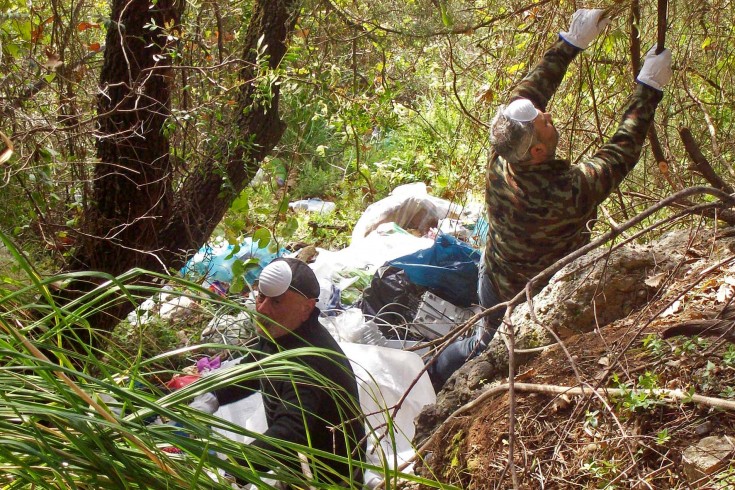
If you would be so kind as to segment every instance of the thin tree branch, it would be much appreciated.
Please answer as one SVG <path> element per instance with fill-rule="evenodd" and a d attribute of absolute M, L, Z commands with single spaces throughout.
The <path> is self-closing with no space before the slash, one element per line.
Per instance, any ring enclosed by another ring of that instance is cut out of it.
<path fill-rule="evenodd" d="M 733 194 L 735 190 L 729 185 L 717 174 L 701 151 L 688 127 L 682 127 L 678 130 L 685 148 L 693 164 L 693 169 L 702 175 L 712 186 L 729 194 Z"/>
<path fill-rule="evenodd" d="M 667 27 L 667 20 L 668 0 L 658 0 L 658 6 L 657 10 L 658 16 L 657 44 L 656 54 L 660 54 L 664 49 L 665 43 L 665 39 Z"/>

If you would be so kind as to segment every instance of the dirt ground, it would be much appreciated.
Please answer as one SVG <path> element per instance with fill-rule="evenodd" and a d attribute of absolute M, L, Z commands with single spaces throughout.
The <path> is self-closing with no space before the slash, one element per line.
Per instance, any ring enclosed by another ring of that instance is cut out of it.
<path fill-rule="evenodd" d="M 628 488 L 643 489 L 676 488 L 710 488 L 735 489 L 735 454 L 696 483 L 685 474 L 682 455 L 686 448 L 708 436 L 735 436 L 735 412 L 686 401 L 671 401 L 652 393 L 632 391 L 634 387 L 676 389 L 729 401 L 735 401 L 735 344 L 725 338 L 696 336 L 662 339 L 661 334 L 666 328 L 692 319 L 713 318 L 729 306 L 734 293 L 735 273 L 729 260 L 714 264 L 700 260 L 690 273 L 670 285 L 660 297 L 645 308 L 599 330 L 567 339 L 564 343 L 571 358 L 557 344 L 518 369 L 516 382 L 563 386 L 585 386 L 597 388 L 624 388 L 621 396 L 584 395 L 574 396 L 516 392 L 513 464 L 517 488 Z M 514 477 L 508 463 L 510 399 L 506 390 L 442 425 L 430 440 L 420 472 L 465 489 L 513 488 Z"/>

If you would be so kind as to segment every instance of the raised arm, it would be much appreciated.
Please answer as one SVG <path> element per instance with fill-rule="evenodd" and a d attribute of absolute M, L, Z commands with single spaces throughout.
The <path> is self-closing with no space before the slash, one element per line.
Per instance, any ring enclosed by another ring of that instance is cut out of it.
<path fill-rule="evenodd" d="M 522 98 L 529 99 L 541 112 L 546 112 L 547 104 L 558 88 L 570 63 L 581 50 L 560 38 L 551 48 L 547 50 L 542 59 L 514 89 L 508 102 Z"/>
<path fill-rule="evenodd" d="M 602 9 L 580 9 L 573 14 L 568 31 L 564 31 L 559 34 L 559 39 L 544 55 L 542 59 L 511 93 L 509 102 L 519 98 L 526 98 L 532 101 L 537 108 L 544 112 L 549 101 L 559 86 L 571 61 L 596 38 L 609 22 Z"/>
<path fill-rule="evenodd" d="M 579 174 L 581 191 L 578 195 L 587 202 L 578 203 L 583 207 L 594 206 L 602 202 L 617 187 L 637 163 L 657 106 L 663 95 L 662 88 L 671 79 L 671 53 L 667 50 L 656 56 L 655 47 L 648 53 L 638 78 L 638 85 L 613 137 L 598 150 L 591 158 L 580 163 L 575 169 Z"/>

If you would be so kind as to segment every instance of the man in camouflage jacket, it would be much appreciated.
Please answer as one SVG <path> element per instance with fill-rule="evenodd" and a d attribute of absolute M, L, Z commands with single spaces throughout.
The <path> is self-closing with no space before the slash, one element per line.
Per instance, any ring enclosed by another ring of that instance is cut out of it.
<path fill-rule="evenodd" d="M 528 281 L 550 265 L 589 242 L 592 225 L 596 218 L 597 208 L 621 182 L 636 164 L 657 106 L 662 97 L 662 88 L 671 78 L 671 54 L 666 50 L 656 56 L 654 47 L 648 54 L 637 79 L 638 84 L 616 132 L 594 155 L 575 164 L 555 156 L 558 134 L 545 107 L 559 86 L 570 63 L 602 31 L 609 21 L 600 9 L 581 9 L 574 14 L 569 31 L 560 33 L 560 38 L 544 55 L 541 61 L 512 92 L 507 105 L 501 106 L 491 124 L 490 138 L 492 147 L 486 173 L 486 201 L 489 229 L 478 288 L 481 306 L 488 308 L 509 300 L 525 288 Z M 454 343 L 435 359 L 428 371 L 436 388 L 440 387 L 457 368 L 483 350 L 494 335 L 504 312 L 490 316 L 474 335 Z"/>

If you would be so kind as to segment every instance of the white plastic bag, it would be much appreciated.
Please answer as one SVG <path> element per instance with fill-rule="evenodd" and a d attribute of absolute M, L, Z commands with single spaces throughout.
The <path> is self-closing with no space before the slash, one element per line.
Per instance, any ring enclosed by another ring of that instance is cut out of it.
<path fill-rule="evenodd" d="M 380 346 L 349 343 L 339 343 L 342 349 L 350 360 L 358 382 L 361 409 L 366 415 L 366 432 L 369 436 L 366 453 L 368 462 L 379 466 L 386 465 L 390 468 L 395 468 L 395 463 L 401 465 L 413 457 L 414 449 L 411 442 L 415 433 L 414 420 L 425 406 L 436 402 L 436 396 L 428 376 L 424 373 L 412 389 L 393 419 L 394 430 L 387 433 L 387 414 L 393 414 L 393 410 L 398 401 L 402 399 L 411 384 L 423 367 L 422 359 L 415 353 Z M 221 406 L 214 414 L 256 432 L 264 432 L 267 428 L 261 394 L 256 394 L 234 403 Z M 364 475 L 366 487 L 373 488 L 382 481 L 382 475 L 368 470 Z M 248 444 L 252 440 L 228 431 L 218 430 L 231 439 Z"/>
<path fill-rule="evenodd" d="M 385 346 L 388 344 L 388 339 L 386 339 L 375 323 L 371 321 L 366 321 L 362 311 L 358 308 L 350 308 L 338 315 L 320 318 L 320 322 L 325 326 L 332 336 L 340 342 L 344 342 Z"/>
<path fill-rule="evenodd" d="M 396 187 L 389 196 L 370 205 L 363 213 L 353 229 L 352 238 L 352 243 L 359 241 L 368 235 L 382 223 L 393 222 L 405 229 L 416 229 L 423 236 L 432 228 L 437 227 L 438 221 L 447 217 L 458 218 L 462 208 L 443 199 L 428 195 L 425 183 L 419 182 Z"/>
<path fill-rule="evenodd" d="M 395 470 L 395 463 L 399 466 L 411 459 L 415 453 L 412 441 L 415 431 L 414 420 L 426 405 L 435 403 L 436 395 L 427 374 L 423 373 L 404 401 L 393 419 L 394 431 L 388 432 L 387 416 L 393 414 L 394 409 L 423 368 L 423 362 L 416 353 L 372 345 L 340 343 L 341 347 L 351 362 L 358 382 L 360 402 L 363 413 L 367 414 L 366 431 L 369 437 L 366 452 L 368 462 L 380 466 L 385 465 Z M 366 487 L 373 488 L 382 481 L 382 475 L 368 470 L 364 477 Z"/>
<path fill-rule="evenodd" d="M 308 199 L 295 201 L 289 203 L 289 208 L 295 210 L 302 210 L 311 213 L 327 214 L 333 212 L 337 205 L 333 202 L 326 201 L 316 198 L 310 198 Z"/>
<path fill-rule="evenodd" d="M 338 251 L 333 251 L 318 249 L 319 253 L 315 261 L 310 265 L 318 278 L 334 282 L 338 272 L 349 270 L 355 270 L 360 269 L 372 274 L 386 262 L 433 246 L 433 239 L 416 237 L 405 233 L 394 233 L 383 235 L 373 232 L 369 236 Z M 341 280 L 334 285 L 343 290 L 350 284 L 344 285 Z"/>

